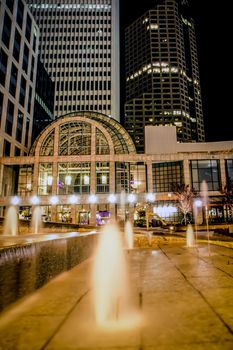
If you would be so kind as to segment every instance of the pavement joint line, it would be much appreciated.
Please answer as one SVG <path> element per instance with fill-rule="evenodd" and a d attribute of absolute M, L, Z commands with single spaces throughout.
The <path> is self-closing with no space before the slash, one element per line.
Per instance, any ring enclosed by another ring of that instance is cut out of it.
<path fill-rule="evenodd" d="M 45 343 L 41 348 L 41 350 L 44 350 L 49 344 L 53 338 L 63 325 L 67 319 L 73 311 L 75 308 L 82 300 L 90 291 L 90 289 L 89 289 L 82 295 L 81 295 L 75 303 L 67 313 L 64 318 L 56 328 L 53 332 L 51 336 L 49 337 Z"/>
<path fill-rule="evenodd" d="M 223 324 L 229 332 L 232 336 L 233 335 L 233 331 L 231 328 L 225 321 L 222 317 L 214 308 L 208 301 L 199 289 L 197 289 L 187 277 L 182 271 L 172 260 L 160 246 L 159 247 L 159 248 L 163 253 L 173 264 L 173 265 L 179 272 L 190 286 L 199 294 L 212 311 Z M 214 267 L 216 268 L 215 265 Z"/>

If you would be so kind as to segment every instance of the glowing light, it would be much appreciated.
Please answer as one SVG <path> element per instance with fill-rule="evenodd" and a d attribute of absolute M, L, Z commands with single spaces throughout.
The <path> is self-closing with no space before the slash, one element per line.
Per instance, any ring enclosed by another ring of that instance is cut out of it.
<path fill-rule="evenodd" d="M 39 196 L 38 198 L 36 195 L 35 195 L 31 197 L 30 201 L 32 205 L 38 205 L 40 202 Z"/>
<path fill-rule="evenodd" d="M 128 198 L 128 202 L 130 203 L 132 203 L 136 202 L 136 196 L 133 194 L 129 194 L 127 200 Z"/>
<path fill-rule="evenodd" d="M 53 181 L 53 176 L 49 175 L 47 178 L 47 185 L 51 186 Z"/>
<path fill-rule="evenodd" d="M 198 199 L 194 201 L 194 205 L 197 207 L 202 207 L 203 204 L 201 200 L 199 199 Z"/>
<path fill-rule="evenodd" d="M 116 203 L 117 199 L 117 198 L 115 194 L 110 194 L 108 197 L 108 202 L 113 204 Z"/>
<path fill-rule="evenodd" d="M 21 199 L 19 198 L 21 197 L 15 196 L 10 200 L 12 201 L 10 201 L 12 205 L 18 205 L 19 204 Z"/>
<path fill-rule="evenodd" d="M 153 212 L 163 218 L 169 217 L 173 215 L 177 212 L 177 208 L 175 206 L 169 205 L 167 206 L 161 206 L 155 207 L 153 208 Z"/>
<path fill-rule="evenodd" d="M 88 175 L 84 175 L 84 179 L 83 182 L 84 180 L 84 185 L 89 185 L 90 180 Z"/>
<path fill-rule="evenodd" d="M 74 204 L 78 203 L 78 197 L 74 195 L 71 195 L 68 200 L 69 204 Z"/>
<path fill-rule="evenodd" d="M 153 193 L 150 193 L 146 194 L 146 200 L 150 202 L 154 202 L 155 200 L 155 194 Z"/>
<path fill-rule="evenodd" d="M 93 194 L 89 196 L 89 203 L 94 204 L 97 202 L 97 196 Z"/>
<path fill-rule="evenodd" d="M 52 205 L 55 205 L 59 203 L 59 198 L 57 196 L 53 196 L 49 198 L 51 199 L 49 200 Z"/>
<path fill-rule="evenodd" d="M 106 175 L 102 175 L 102 184 L 107 184 L 107 176 Z"/>
<path fill-rule="evenodd" d="M 70 175 L 66 175 L 65 180 L 65 184 L 68 186 L 70 186 L 72 181 L 72 177 Z"/>

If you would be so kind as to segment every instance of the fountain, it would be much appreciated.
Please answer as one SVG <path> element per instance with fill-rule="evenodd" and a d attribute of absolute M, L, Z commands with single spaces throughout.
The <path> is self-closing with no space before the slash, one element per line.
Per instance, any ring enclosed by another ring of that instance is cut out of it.
<path fill-rule="evenodd" d="M 194 232 L 191 224 L 188 224 L 187 228 L 186 237 L 186 246 L 189 247 L 195 247 Z"/>
<path fill-rule="evenodd" d="M 112 330 L 123 329 L 127 327 L 131 327 L 138 322 L 138 317 L 132 310 L 131 300 L 129 290 L 129 275 L 128 275 L 126 259 L 123 249 L 123 245 L 121 236 L 118 227 L 113 224 L 108 224 L 103 229 L 100 235 L 98 244 L 94 260 L 93 275 L 94 306 L 96 322 L 99 327 Z"/>
<path fill-rule="evenodd" d="M 14 236 L 18 235 L 18 213 L 16 207 L 12 205 L 12 206 L 9 207 L 7 211 L 4 223 L 3 235 L 9 235 Z"/>
<path fill-rule="evenodd" d="M 133 228 L 131 222 L 128 220 L 125 225 L 125 234 L 126 248 L 129 249 L 133 249 L 134 241 Z"/>
<path fill-rule="evenodd" d="M 36 206 L 33 211 L 31 225 L 32 232 L 35 234 L 37 234 L 39 233 L 39 229 L 40 229 L 42 225 L 42 221 L 41 216 L 42 214 L 40 206 Z"/>
<path fill-rule="evenodd" d="M 210 255 L 210 239 L 209 228 L 208 211 L 208 186 L 205 180 L 203 180 L 201 184 L 201 193 L 202 201 L 205 212 L 205 216 L 207 231 L 208 249 Z"/>

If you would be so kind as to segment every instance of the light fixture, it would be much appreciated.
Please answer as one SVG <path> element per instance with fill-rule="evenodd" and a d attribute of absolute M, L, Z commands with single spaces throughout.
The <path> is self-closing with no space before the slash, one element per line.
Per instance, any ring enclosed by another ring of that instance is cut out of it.
<path fill-rule="evenodd" d="M 108 197 L 108 202 L 113 204 L 116 203 L 117 199 L 117 198 L 115 194 L 110 194 Z"/>
<path fill-rule="evenodd" d="M 88 175 L 84 175 L 84 176 L 83 180 L 84 178 L 83 182 L 84 180 L 84 185 L 89 185 L 90 181 L 89 176 Z"/>
<path fill-rule="evenodd" d="M 198 207 L 202 207 L 203 204 L 201 200 L 200 199 L 196 199 L 194 202 L 194 204 L 198 209 Z"/>
<path fill-rule="evenodd" d="M 78 197 L 74 195 L 71 195 L 68 200 L 69 204 L 74 204 L 78 203 Z"/>
<path fill-rule="evenodd" d="M 155 201 L 155 197 L 156 197 L 154 193 L 147 193 L 146 196 L 146 200 L 149 202 L 154 202 Z"/>
<path fill-rule="evenodd" d="M 129 203 L 133 203 L 136 202 L 136 195 L 132 194 L 129 194 L 127 198 Z"/>
<path fill-rule="evenodd" d="M 68 186 L 70 186 L 72 181 L 72 179 L 71 175 L 66 175 L 65 178 L 65 184 Z"/>
<path fill-rule="evenodd" d="M 35 195 L 31 197 L 30 201 L 32 205 L 38 205 L 40 202 L 40 200 L 38 196 Z"/>
<path fill-rule="evenodd" d="M 11 199 L 10 203 L 13 205 L 18 205 L 19 204 L 21 200 L 20 197 L 16 196 L 15 196 Z"/>
<path fill-rule="evenodd" d="M 107 184 L 107 176 L 106 175 L 102 175 L 102 184 Z"/>
<path fill-rule="evenodd" d="M 52 205 L 55 205 L 59 203 L 59 199 L 58 196 L 54 196 L 50 197 L 50 200 L 49 200 Z"/>
<path fill-rule="evenodd" d="M 48 175 L 47 180 L 47 185 L 50 186 L 52 185 L 53 180 L 53 176 L 52 175 Z"/>
<path fill-rule="evenodd" d="M 95 204 L 97 201 L 97 196 L 94 194 L 93 194 L 89 196 L 89 200 L 88 198 L 90 204 Z"/>

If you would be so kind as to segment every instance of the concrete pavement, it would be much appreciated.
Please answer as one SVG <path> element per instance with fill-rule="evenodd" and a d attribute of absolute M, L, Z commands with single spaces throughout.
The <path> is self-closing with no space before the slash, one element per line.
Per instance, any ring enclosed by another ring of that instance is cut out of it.
<path fill-rule="evenodd" d="M 115 331 L 99 329 L 95 324 L 92 302 L 92 291 L 90 277 L 93 262 L 89 260 L 62 274 L 31 295 L 15 303 L 0 315 L 0 350 L 55 350 L 104 350 L 171 350 L 176 349 L 183 350 L 200 350 L 204 349 L 213 350 L 233 350 L 233 249 L 211 245 L 211 253 L 209 257 L 207 245 L 201 245 L 197 248 L 186 248 L 183 243 L 161 243 L 157 249 L 135 249 L 128 254 L 128 259 L 130 263 L 130 278 L 133 304 L 141 316 L 141 323 L 132 328 L 125 328 Z"/>

